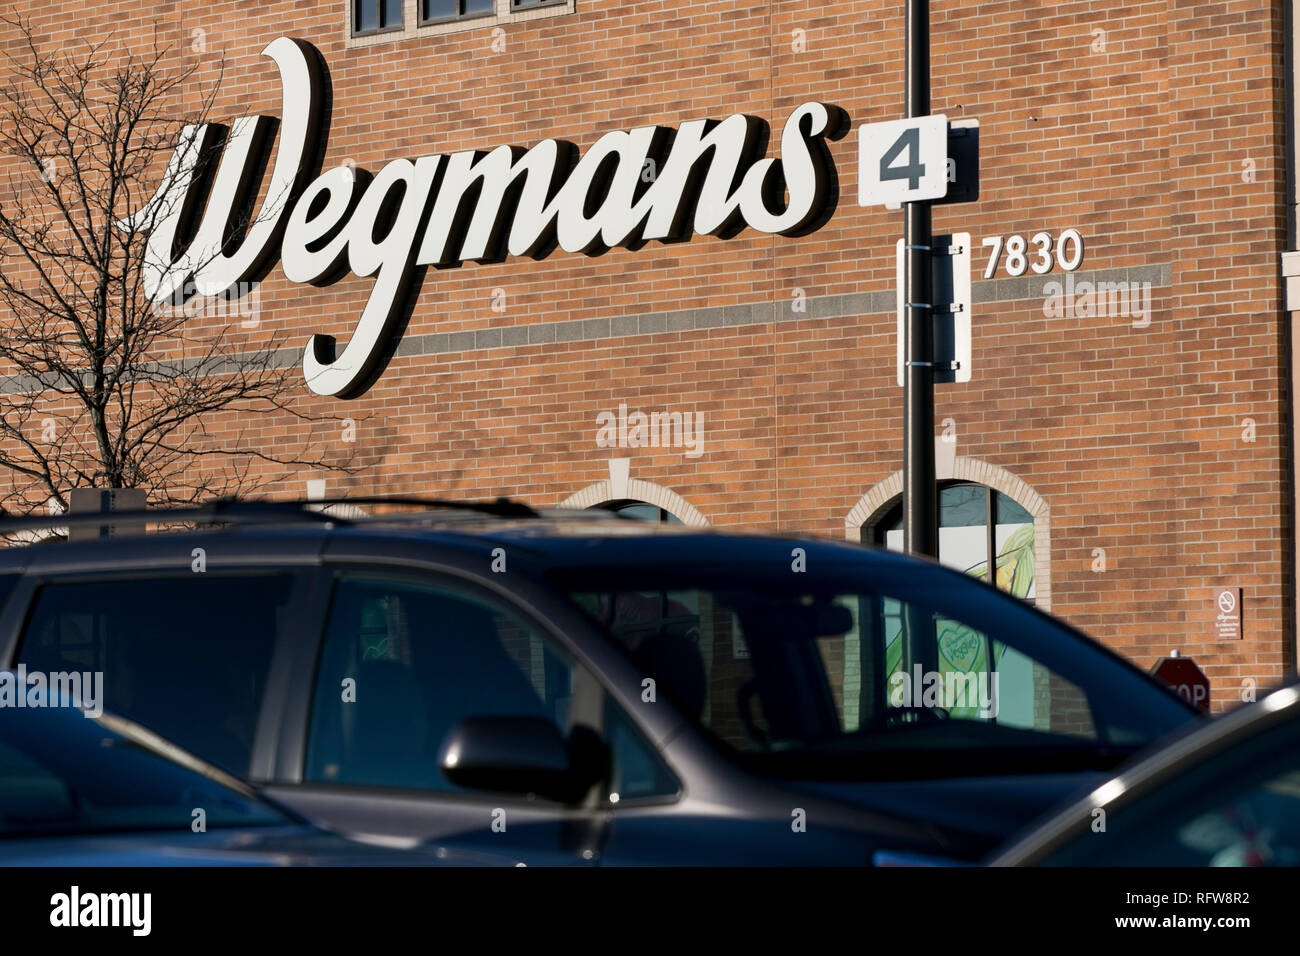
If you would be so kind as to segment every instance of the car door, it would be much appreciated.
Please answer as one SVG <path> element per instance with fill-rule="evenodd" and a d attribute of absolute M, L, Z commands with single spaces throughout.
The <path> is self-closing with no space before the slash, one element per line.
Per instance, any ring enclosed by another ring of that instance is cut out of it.
<path fill-rule="evenodd" d="M 78 679 L 85 709 L 106 711 L 131 720 L 237 777 L 258 777 L 258 767 L 267 765 L 274 747 L 297 624 L 303 617 L 309 571 L 301 567 L 239 567 L 234 565 L 197 572 L 153 568 L 28 575 L 5 615 L 6 622 L 17 622 L 5 664 L 22 665 L 29 676 L 40 674 L 49 687 L 66 678 Z"/>
<path fill-rule="evenodd" d="M 598 856 L 603 816 L 586 801 L 573 806 L 542 798 L 469 789 L 455 785 L 439 768 L 439 754 L 448 734 L 464 719 L 491 715 L 548 719 L 565 738 L 579 725 L 591 725 L 590 708 L 600 697 L 589 674 L 539 625 L 504 597 L 447 574 L 378 564 L 336 564 L 322 570 L 321 592 L 329 595 L 318 646 L 294 666 L 297 674 L 315 678 L 298 686 L 296 706 L 304 712 L 297 748 L 284 747 L 270 795 L 322 825 L 361 839 L 401 846 L 427 844 L 490 852 L 504 862 L 551 865 L 592 864 Z"/>

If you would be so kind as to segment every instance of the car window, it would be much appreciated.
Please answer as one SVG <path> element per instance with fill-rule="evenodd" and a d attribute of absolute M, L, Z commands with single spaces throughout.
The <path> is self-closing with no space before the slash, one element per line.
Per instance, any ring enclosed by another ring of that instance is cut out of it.
<path fill-rule="evenodd" d="M 14 573 L 9 574 L 0 574 L 0 611 L 2 611 L 13 593 L 18 583 L 21 579 L 21 575 Z"/>
<path fill-rule="evenodd" d="M 832 681 L 844 670 L 856 647 L 865 647 L 878 658 L 868 670 L 873 686 L 859 689 L 856 703 L 850 693 L 836 703 L 841 729 L 862 726 L 864 721 L 897 726 L 944 720 L 967 721 L 1092 740 L 1099 737 L 1087 696 L 1077 685 L 1034 656 L 1014 648 L 990 634 L 991 624 L 972 625 L 970 616 L 959 618 L 945 614 L 918 595 L 903 599 L 882 595 L 850 598 L 840 602 L 853 612 L 853 627 L 844 634 L 819 639 L 819 644 L 834 654 L 838 663 L 827 669 Z"/>
<path fill-rule="evenodd" d="M 0 835 L 79 834 L 168 829 L 190 834 L 197 809 L 202 809 L 204 824 L 209 829 L 236 826 L 284 825 L 289 820 L 271 807 L 173 762 L 111 730 L 105 723 L 67 708 L 25 709 L 6 708 L 0 712 Z"/>
<path fill-rule="evenodd" d="M 609 804 L 624 805 L 632 802 L 675 795 L 679 790 L 678 781 L 655 750 L 611 697 L 606 697 L 604 716 L 604 737 L 610 749 L 612 768 L 608 799 Z"/>
<path fill-rule="evenodd" d="M 759 770 L 813 776 L 911 774 L 943 750 L 947 772 L 1022 772 L 1037 760 L 1042 771 L 1113 766 L 1136 749 L 1195 718 L 1177 701 L 1102 650 L 1014 600 L 947 572 L 863 581 L 841 566 L 832 574 L 764 575 L 751 569 L 653 567 L 560 571 L 551 575 L 593 619 L 622 644 L 642 671 L 719 742 Z M 862 761 L 861 753 L 888 751 L 889 761 Z"/>
<path fill-rule="evenodd" d="M 313 782 L 446 791 L 459 790 L 438 769 L 439 751 L 449 731 L 466 717 L 493 715 L 543 716 L 567 736 L 568 713 L 573 684 L 573 665 L 524 621 L 502 606 L 420 581 L 375 575 L 344 574 L 335 583 L 317 681 L 304 777 Z"/>
<path fill-rule="evenodd" d="M 1044 861 L 1046 865 L 1163 866 L 1227 867 L 1300 865 L 1300 722 L 1295 721 L 1246 741 L 1234 742 L 1227 749 L 1176 774 L 1156 788 L 1099 816 L 1095 810 L 1078 836 Z"/>
<path fill-rule="evenodd" d="M 101 675 L 103 709 L 131 720 L 238 777 L 246 774 L 276 636 L 288 625 L 292 575 L 274 573 L 253 575 L 208 572 L 175 577 L 121 578 L 43 584 L 39 589 L 21 639 L 18 658 L 31 671 Z"/>

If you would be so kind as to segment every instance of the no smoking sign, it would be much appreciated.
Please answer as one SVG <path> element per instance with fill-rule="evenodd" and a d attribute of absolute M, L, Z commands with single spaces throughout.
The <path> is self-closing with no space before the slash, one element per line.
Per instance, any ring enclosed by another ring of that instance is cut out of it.
<path fill-rule="evenodd" d="M 1221 587 L 1214 590 L 1211 608 L 1214 618 L 1214 639 L 1221 641 L 1243 639 L 1242 618 L 1242 589 L 1238 587 Z"/>

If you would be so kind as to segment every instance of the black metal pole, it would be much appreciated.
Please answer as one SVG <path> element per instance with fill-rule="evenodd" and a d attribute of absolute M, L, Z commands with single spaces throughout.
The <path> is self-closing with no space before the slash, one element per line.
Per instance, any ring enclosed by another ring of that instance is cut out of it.
<path fill-rule="evenodd" d="M 931 258 L 932 222 L 930 201 L 904 203 L 905 325 L 903 492 L 904 545 L 906 552 L 938 557 L 938 530 L 934 443 L 934 387 Z M 930 93 L 929 0 L 906 0 L 905 115 L 909 118 L 930 115 Z"/>

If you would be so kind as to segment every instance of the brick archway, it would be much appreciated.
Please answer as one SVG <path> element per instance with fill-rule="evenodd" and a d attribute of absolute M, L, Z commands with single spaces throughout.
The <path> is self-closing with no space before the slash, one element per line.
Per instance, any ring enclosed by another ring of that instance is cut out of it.
<path fill-rule="evenodd" d="M 683 525 L 701 527 L 708 526 L 709 522 L 697 508 L 679 494 L 666 487 L 647 481 L 630 478 L 630 459 L 611 459 L 610 464 L 610 478 L 593 483 L 560 502 L 559 508 L 584 509 L 615 501 L 632 500 L 643 502 L 660 508 L 679 519 Z"/>
<path fill-rule="evenodd" d="M 954 480 L 975 482 L 989 487 L 1006 495 L 1026 510 L 1034 518 L 1035 558 L 1035 604 L 1047 610 L 1051 605 L 1051 532 L 1050 509 L 1045 499 L 1023 480 L 1012 473 L 988 462 L 974 458 L 958 456 L 951 460 L 951 467 L 943 469 L 936 477 L 942 481 Z M 899 469 L 874 486 L 860 498 L 845 518 L 845 535 L 849 541 L 862 542 L 863 527 L 893 504 L 903 491 L 903 473 Z"/>

